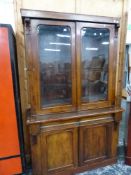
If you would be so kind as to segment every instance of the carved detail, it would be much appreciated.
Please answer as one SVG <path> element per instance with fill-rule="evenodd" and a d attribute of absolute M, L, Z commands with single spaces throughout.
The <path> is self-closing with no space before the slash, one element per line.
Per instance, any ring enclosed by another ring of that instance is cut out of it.
<path fill-rule="evenodd" d="M 121 121 L 122 117 L 122 116 L 121 112 L 119 112 L 115 114 L 114 114 L 113 118 L 114 116 L 114 120 L 117 124 L 118 123 Z"/>
<path fill-rule="evenodd" d="M 115 36 L 114 36 L 117 40 L 118 36 L 118 30 L 120 26 L 121 25 L 117 26 L 117 23 L 115 26 Z"/>
<path fill-rule="evenodd" d="M 31 125 L 30 129 L 30 133 L 33 135 L 38 135 L 40 132 L 40 125 L 38 123 L 37 125 L 35 124 L 33 125 Z"/>
<path fill-rule="evenodd" d="M 37 144 L 37 135 L 31 135 L 31 144 L 33 145 Z"/>
<path fill-rule="evenodd" d="M 31 117 L 31 108 L 27 108 L 26 111 L 26 115 L 27 119 L 30 119 Z"/>
<path fill-rule="evenodd" d="M 31 143 L 32 145 L 37 144 L 37 138 L 40 133 L 40 126 L 38 125 L 32 125 L 30 129 L 31 137 Z"/>
<path fill-rule="evenodd" d="M 30 34 L 31 29 L 30 18 L 25 18 L 24 21 L 25 33 L 26 34 Z"/>

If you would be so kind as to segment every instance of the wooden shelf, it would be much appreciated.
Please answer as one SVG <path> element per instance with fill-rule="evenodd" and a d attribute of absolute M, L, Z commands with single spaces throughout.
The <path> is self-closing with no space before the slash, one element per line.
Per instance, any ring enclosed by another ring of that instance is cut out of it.
<path fill-rule="evenodd" d="M 27 123 L 28 125 L 33 124 L 42 123 L 46 123 L 58 121 L 62 121 L 74 119 L 74 118 L 77 119 L 88 117 L 104 115 L 109 114 L 120 113 L 124 111 L 124 109 L 120 108 L 103 108 L 105 109 L 90 110 L 74 112 L 62 113 L 51 114 L 43 115 L 39 114 L 35 115 L 30 115 L 32 116 L 27 119 Z"/>

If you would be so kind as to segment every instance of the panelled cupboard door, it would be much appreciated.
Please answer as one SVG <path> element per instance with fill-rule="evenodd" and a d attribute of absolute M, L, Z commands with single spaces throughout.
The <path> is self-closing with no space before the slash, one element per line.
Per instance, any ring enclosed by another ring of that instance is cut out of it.
<path fill-rule="evenodd" d="M 75 23 L 69 22 L 41 20 L 37 20 L 33 19 L 31 22 L 31 26 L 30 35 L 26 34 L 26 38 L 28 45 L 28 57 L 29 73 L 31 101 L 32 109 L 36 112 L 40 113 L 63 112 L 76 110 L 76 89 L 75 56 Z"/>
<path fill-rule="evenodd" d="M 77 49 L 77 102 L 80 109 L 88 109 L 103 107 L 108 107 L 112 105 L 113 105 L 114 101 L 115 86 L 114 81 L 115 83 L 115 62 L 116 58 L 114 58 L 114 51 L 115 53 L 114 46 L 114 25 L 104 24 L 90 23 L 86 23 L 78 22 L 76 27 L 77 31 L 76 30 L 77 41 L 76 45 Z"/>
<path fill-rule="evenodd" d="M 112 138 L 113 134 L 114 124 L 113 122 L 108 122 L 110 123 L 106 123 L 92 124 L 90 125 L 85 123 L 81 124 L 84 126 L 80 126 L 79 135 L 79 161 L 80 165 L 94 163 L 97 161 L 102 161 L 102 160 L 110 158 L 111 154 L 112 144 Z"/>
<path fill-rule="evenodd" d="M 71 171 L 76 167 L 78 166 L 78 154 L 77 156 L 78 151 L 77 146 L 78 148 L 78 131 L 77 127 L 73 124 L 63 124 L 62 125 L 42 126 L 40 128 L 40 132 L 37 136 L 37 139 L 32 139 L 32 162 L 34 175 L 44 175 L 55 174 L 71 170 Z M 33 135 L 32 138 L 34 137 Z"/>

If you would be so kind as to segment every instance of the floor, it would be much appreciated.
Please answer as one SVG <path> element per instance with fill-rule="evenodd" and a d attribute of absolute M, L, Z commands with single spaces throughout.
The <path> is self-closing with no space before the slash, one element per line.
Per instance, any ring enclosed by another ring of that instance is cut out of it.
<path fill-rule="evenodd" d="M 118 163 L 111 166 L 107 166 L 102 168 L 98 168 L 98 169 L 82 173 L 76 175 L 131 175 L 131 166 L 129 166 L 125 165 L 123 161 L 118 161 Z"/>
<path fill-rule="evenodd" d="M 123 161 L 119 161 L 117 162 L 119 163 L 108 166 L 96 169 L 96 170 L 89 171 L 78 174 L 75 175 L 131 175 L 131 166 L 129 166 L 125 165 Z M 25 174 L 27 175 L 31 175 L 33 173 L 27 173 L 29 174 Z"/>

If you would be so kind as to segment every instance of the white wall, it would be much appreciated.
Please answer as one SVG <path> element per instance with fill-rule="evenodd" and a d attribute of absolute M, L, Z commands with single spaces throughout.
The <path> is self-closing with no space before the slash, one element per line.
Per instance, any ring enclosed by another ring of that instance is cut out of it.
<path fill-rule="evenodd" d="M 77 13 L 89 14 L 107 16 L 120 17 L 121 15 L 122 0 L 109 0 L 107 1 L 103 0 L 99 0 L 99 2 L 96 1 L 98 0 L 91 0 L 93 1 L 87 0 L 0 0 L 0 23 L 2 23 L 11 24 L 14 30 L 15 30 L 15 14 L 14 13 L 16 9 L 15 8 L 16 2 L 18 5 L 21 1 L 22 6 L 20 7 L 23 8 L 35 9 L 44 10 L 68 12 Z M 108 6 L 110 8 L 104 8 Z M 92 5 L 93 3 L 93 7 L 92 9 Z"/>
<path fill-rule="evenodd" d="M 64 12 L 79 13 L 91 15 L 98 15 L 115 17 L 119 17 L 121 16 L 122 8 L 122 1 L 124 0 L 21 0 L 22 2 L 22 8 L 32 9 L 41 10 L 53 11 Z M 18 1 L 20 0 L 16 0 Z"/>
<path fill-rule="evenodd" d="M 0 0 L 0 23 L 9 24 L 11 24 L 14 30 L 15 30 L 15 16 L 14 11 L 15 13 L 14 8 L 14 1 L 12 0 Z"/>
<path fill-rule="evenodd" d="M 131 44 L 131 0 L 128 0 L 128 24 L 127 31 L 126 40 L 126 44 Z M 130 26 L 130 27 L 129 28 L 129 26 Z"/>

